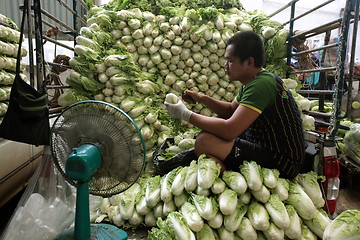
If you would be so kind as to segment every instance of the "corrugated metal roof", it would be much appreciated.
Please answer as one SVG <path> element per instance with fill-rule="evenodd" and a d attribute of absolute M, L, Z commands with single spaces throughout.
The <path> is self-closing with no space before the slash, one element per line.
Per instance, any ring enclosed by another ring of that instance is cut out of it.
<path fill-rule="evenodd" d="M 77 8 L 80 13 L 79 15 L 84 18 L 84 15 L 86 12 L 79 2 L 75 0 L 40 0 L 40 4 L 42 9 L 56 18 L 60 20 L 67 25 L 72 28 L 74 28 L 74 20 L 73 18 L 74 14 L 67 9 L 64 5 L 68 5 L 72 10 L 74 2 L 77 4 Z M 0 0 L 0 13 L 10 18 L 20 27 L 21 22 L 22 12 L 19 8 L 24 2 L 24 0 Z M 42 19 L 44 22 L 43 29 L 45 32 L 47 28 L 50 28 L 49 25 L 53 25 L 58 27 L 62 31 L 70 31 L 63 26 L 62 26 L 57 23 L 49 17 L 42 13 Z M 34 1 L 30 0 L 31 4 Z M 46 22 L 49 23 L 47 26 Z"/>

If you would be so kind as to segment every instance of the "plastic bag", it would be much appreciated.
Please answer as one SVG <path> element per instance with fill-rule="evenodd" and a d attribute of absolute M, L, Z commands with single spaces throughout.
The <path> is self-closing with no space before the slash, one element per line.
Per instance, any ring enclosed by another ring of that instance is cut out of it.
<path fill-rule="evenodd" d="M 169 172 L 173 169 L 179 166 L 186 166 L 190 165 L 191 161 L 197 159 L 195 152 L 193 148 L 180 152 L 175 155 L 170 159 L 165 161 L 158 159 L 160 155 L 165 152 L 165 149 L 169 147 L 169 144 L 174 144 L 174 137 L 170 137 L 165 140 L 161 145 L 159 149 L 155 152 L 154 153 L 154 162 L 155 168 L 158 174 L 165 174 Z"/>
<path fill-rule="evenodd" d="M 74 223 L 75 215 L 76 189 L 68 183 L 56 168 L 51 158 L 50 154 L 45 154 L 42 160 L 30 181 L 16 208 L 1 237 L 2 240 L 41 240 L 54 239 L 60 235 L 63 231 L 67 229 Z M 44 152 L 49 151 L 47 145 Z"/>
<path fill-rule="evenodd" d="M 350 126 L 350 129 L 346 134 L 344 138 L 345 151 L 348 157 L 349 157 L 355 162 L 358 164 L 360 164 L 360 124 L 354 124 Z"/>

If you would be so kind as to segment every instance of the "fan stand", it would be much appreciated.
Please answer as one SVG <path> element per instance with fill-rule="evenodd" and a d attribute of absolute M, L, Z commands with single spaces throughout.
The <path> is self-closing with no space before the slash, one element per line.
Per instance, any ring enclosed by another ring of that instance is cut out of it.
<path fill-rule="evenodd" d="M 70 239 L 81 240 L 95 239 L 102 240 L 125 240 L 129 237 L 126 232 L 110 224 L 90 224 L 89 207 L 89 182 L 96 171 L 101 167 L 102 157 L 99 147 L 90 143 L 88 144 L 84 144 L 77 148 L 73 149 L 73 151 L 69 156 L 66 162 L 66 174 L 71 179 L 77 181 L 76 211 L 75 214 L 75 226 L 62 233 L 58 240 L 66 240 Z"/>

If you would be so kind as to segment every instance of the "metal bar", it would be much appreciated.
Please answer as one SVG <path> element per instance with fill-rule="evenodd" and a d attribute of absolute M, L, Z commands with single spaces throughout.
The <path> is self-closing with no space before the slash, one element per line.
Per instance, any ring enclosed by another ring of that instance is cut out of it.
<path fill-rule="evenodd" d="M 56 26 L 44 20 L 42 20 L 43 23 L 51 28 L 58 28 Z M 71 34 L 74 32 L 66 32 L 62 30 L 60 30 L 61 33 L 66 34 Z M 32 13 L 32 17 L 34 17 L 34 16 Z"/>
<path fill-rule="evenodd" d="M 331 116 L 331 114 L 330 113 L 326 113 L 317 111 L 302 111 L 302 112 L 307 114 L 309 115 L 316 116 L 324 118 L 330 118 Z"/>
<path fill-rule="evenodd" d="M 2 178 L 0 180 L 0 185 L 7 181 L 9 179 L 20 171 L 26 167 L 38 158 L 44 153 L 40 152 L 39 152 L 28 160 L 18 167 Z"/>
<path fill-rule="evenodd" d="M 56 26 L 44 20 L 42 20 L 43 23 L 49 27 L 54 28 L 56 28 Z M 67 32 L 60 30 L 61 33 L 67 34 Z M 34 14 L 31 14 L 32 17 L 34 17 Z"/>
<path fill-rule="evenodd" d="M 292 36 L 291 38 L 306 37 L 304 38 L 310 37 L 306 34 L 315 33 L 319 34 L 324 32 L 330 30 L 337 28 L 341 25 L 341 22 L 343 18 L 339 18 L 339 19 L 334 20 L 328 23 L 322 25 L 318 27 L 300 33 Z M 332 26 L 337 25 L 334 27 Z"/>
<path fill-rule="evenodd" d="M 34 86 L 35 73 L 34 72 L 34 57 L 33 38 L 33 34 L 32 30 L 33 28 L 32 24 L 33 24 L 30 17 L 31 15 L 31 6 L 29 1 L 26 5 L 27 5 L 27 10 L 26 8 L 27 14 L 27 18 L 28 36 L 29 54 L 29 65 L 30 63 L 29 69 L 30 85 L 33 86 Z M 26 0 L 28 1 L 30 0 Z"/>
<path fill-rule="evenodd" d="M 295 53 L 296 54 L 292 54 L 292 56 L 297 56 L 313 52 L 329 48 L 336 47 L 340 44 L 336 43 L 332 43 L 334 44 L 325 45 L 321 47 L 316 48 L 303 51 Z"/>
<path fill-rule="evenodd" d="M 334 93 L 336 91 L 332 90 L 309 90 L 303 89 L 301 90 L 296 90 L 297 93 L 302 94 L 306 94 L 310 93 L 317 94 L 329 94 L 329 95 Z"/>
<path fill-rule="evenodd" d="M 315 123 L 321 124 L 327 126 L 331 126 L 331 124 L 327 122 L 319 120 L 317 120 L 316 118 Z"/>
<path fill-rule="evenodd" d="M 299 19 L 309 14 L 322 7 L 336 0 L 330 0 L 326 2 L 325 2 L 306 12 L 302 14 L 301 14 L 293 19 L 292 20 L 294 21 Z M 283 27 L 284 26 L 290 22 L 290 21 L 283 23 Z"/>
<path fill-rule="evenodd" d="M 348 91 L 346 111 L 345 115 L 346 117 L 350 117 L 352 118 L 351 114 L 352 94 L 351 95 L 352 91 L 354 72 L 354 62 L 356 46 L 358 24 L 354 24 L 353 26 L 352 41 L 351 51 L 349 68 L 348 81 Z M 355 12 L 355 16 L 354 21 L 357 22 L 359 21 L 359 7 L 356 7 Z M 359 0 L 355 0 L 355 6 L 359 6 Z"/>
<path fill-rule="evenodd" d="M 73 14 L 77 14 L 76 13 L 72 8 L 70 8 L 69 4 L 68 6 L 66 2 L 65 4 L 65 2 L 61 0 L 56 0 L 62 5 L 69 11 Z"/>
<path fill-rule="evenodd" d="M 42 22 L 46 25 L 50 27 L 51 28 L 56 28 L 56 26 L 51 24 L 51 23 L 48 22 L 44 20 Z M 34 16 L 33 14 L 32 16 Z"/>
<path fill-rule="evenodd" d="M 64 44 L 58 41 L 46 36 L 43 36 L 43 40 L 44 39 L 55 44 L 68 49 L 72 51 L 74 51 L 74 48 L 66 45 L 67 44 Z"/>
<path fill-rule="evenodd" d="M 43 14 L 59 24 L 69 30 L 75 32 L 75 30 L 70 27 L 63 22 L 61 21 L 60 20 L 49 13 L 45 11 L 42 8 L 41 13 Z"/>
<path fill-rule="evenodd" d="M 325 89 L 326 83 L 326 72 L 321 72 L 319 78 L 319 85 L 320 89 Z M 319 111 L 323 112 L 324 110 L 325 104 L 325 96 L 324 94 L 320 94 L 319 97 Z M 324 42 L 324 46 L 328 45 L 329 41 L 330 41 L 331 31 L 327 31 L 325 35 Z M 320 66 L 324 66 L 323 65 L 325 61 L 326 52 L 327 48 L 324 48 L 323 51 L 320 62 Z"/>
<path fill-rule="evenodd" d="M 68 89 L 72 87 L 70 86 L 56 85 L 47 85 L 47 87 L 46 85 L 47 89 Z"/>
<path fill-rule="evenodd" d="M 47 62 L 48 65 L 62 67 L 70 69 L 72 68 L 70 66 L 57 63 L 51 62 Z"/>
<path fill-rule="evenodd" d="M 287 8 L 290 7 L 293 1 L 291 1 L 285 5 L 273 13 L 268 15 L 269 19 L 270 18 L 281 12 Z M 296 1 L 297 1 L 299 0 L 295 0 L 296 3 Z"/>
<path fill-rule="evenodd" d="M 42 32 L 42 24 L 41 9 L 40 0 L 34 0 L 34 8 L 35 32 L 36 52 L 36 65 L 37 75 L 36 73 L 37 79 L 37 89 L 39 89 L 43 86 L 45 78 L 45 76 L 46 70 L 45 72 L 44 55 L 43 43 Z"/>
<path fill-rule="evenodd" d="M 83 23 L 87 23 L 85 22 L 87 21 L 76 13 L 78 12 L 73 9 L 66 3 L 62 0 L 56 0 L 62 5 L 74 15 L 76 15 L 76 17 L 80 19 Z"/>
<path fill-rule="evenodd" d="M 66 108 L 64 107 L 55 107 L 57 108 L 53 108 L 49 109 L 49 113 L 55 113 L 60 112 Z"/>
<path fill-rule="evenodd" d="M 329 67 L 325 68 L 312 69 L 306 70 L 300 70 L 292 72 L 290 73 L 293 74 L 309 73 L 318 72 L 324 72 L 336 70 L 336 67 Z"/>
<path fill-rule="evenodd" d="M 287 65 L 290 66 L 291 64 L 291 57 L 293 45 L 292 44 L 292 37 L 291 37 L 293 33 L 294 24 L 294 20 L 291 20 L 294 18 L 295 12 L 295 5 L 296 1 L 292 1 L 291 4 L 290 24 L 289 29 L 289 33 L 290 33 L 287 40 L 288 40 L 287 49 Z M 290 72 L 287 72 L 286 75 L 287 78 L 289 78 L 290 74 Z"/>
<path fill-rule="evenodd" d="M 337 86 L 336 90 L 334 94 L 334 105 L 333 118 L 332 125 L 330 131 L 330 136 L 335 138 L 340 122 L 339 116 L 341 112 L 340 110 L 342 102 L 342 97 L 344 93 L 344 81 L 345 69 L 346 51 L 348 39 L 350 20 L 351 4 L 349 3 L 353 0 L 347 0 L 346 3 L 343 20 L 341 26 L 341 38 L 339 39 L 341 44 L 339 48 L 341 52 L 340 53 L 340 57 L 338 66 L 337 77 Z"/>
<path fill-rule="evenodd" d="M 78 27 L 77 23 L 77 19 L 75 15 L 73 17 L 73 27 L 75 31 L 73 32 L 77 33 Z M 73 8 L 76 13 L 76 16 L 78 12 L 77 11 L 77 1 L 75 0 L 73 0 Z M 74 40 L 75 41 L 75 37 Z M 74 43 L 75 46 L 75 42 Z"/>
<path fill-rule="evenodd" d="M 320 27 L 316 28 L 315 28 L 312 30 L 306 31 L 307 34 L 310 34 L 305 37 L 307 38 L 313 37 L 315 36 L 324 33 L 324 32 L 339 28 L 341 27 L 341 20 L 340 22 L 331 24 L 329 25 L 325 24 Z M 352 19 L 351 18 L 350 23 L 354 23 L 354 19 Z M 302 35 L 304 34 L 300 34 L 298 35 Z"/>
<path fill-rule="evenodd" d="M 86 4 L 83 0 L 78 0 L 79 3 L 87 10 L 89 10 L 88 6 Z"/>
<path fill-rule="evenodd" d="M 6 27 L 13 28 L 12 26 L 7 23 L 6 23 L 2 21 L 0 21 L 0 25 L 2 25 Z"/>

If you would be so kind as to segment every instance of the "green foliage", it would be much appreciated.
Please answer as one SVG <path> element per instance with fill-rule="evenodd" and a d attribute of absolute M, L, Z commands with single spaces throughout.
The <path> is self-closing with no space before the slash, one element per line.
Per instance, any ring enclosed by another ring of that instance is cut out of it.
<path fill-rule="evenodd" d="M 225 9 L 236 8 L 240 10 L 244 9 L 240 1 L 232 0 L 199 0 L 195 1 L 189 0 L 180 0 L 176 1 L 170 0 L 135 0 L 114 0 L 106 6 L 106 9 L 113 10 L 117 11 L 123 9 L 129 9 L 138 8 L 143 11 L 147 11 L 151 12 L 156 15 L 161 14 L 171 17 L 176 13 L 176 8 L 198 9 L 201 8 L 212 7 L 218 9 Z"/>

